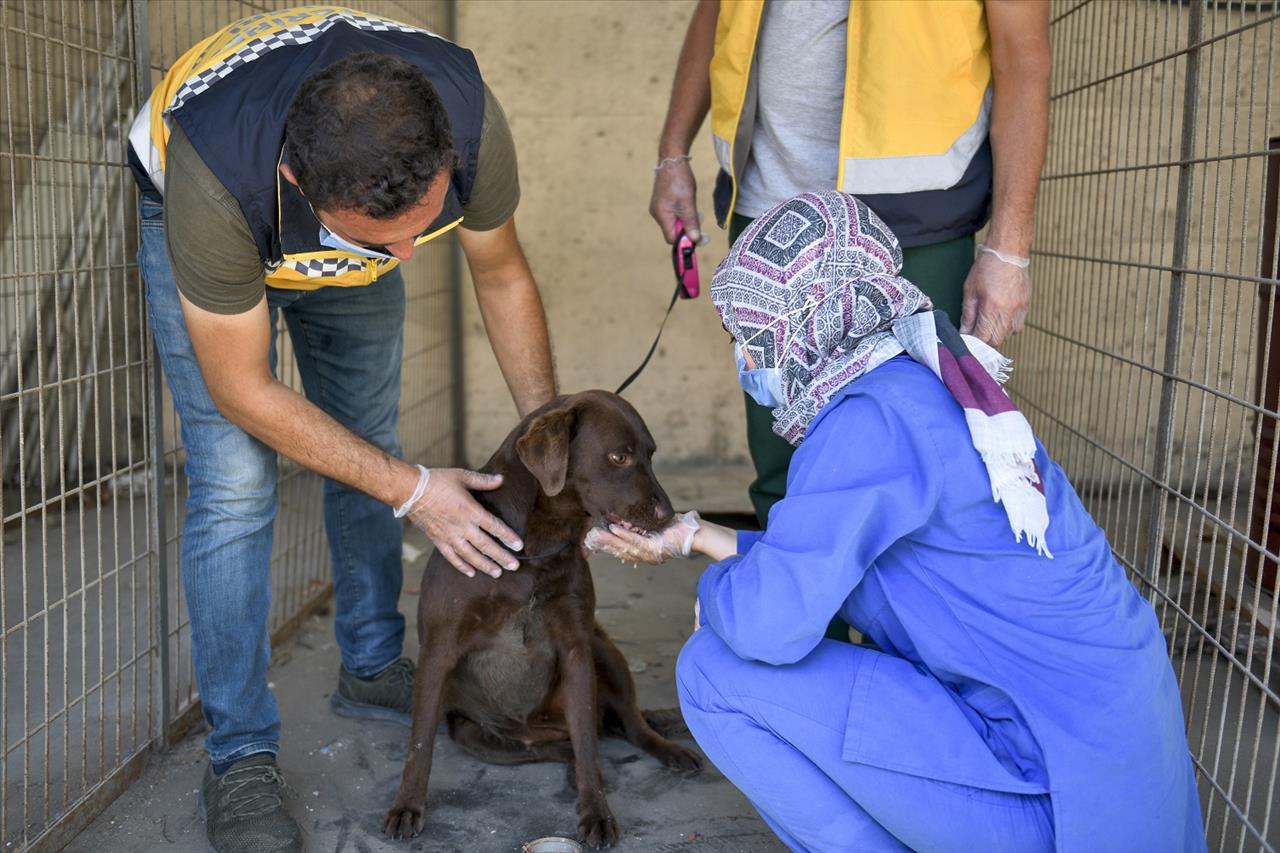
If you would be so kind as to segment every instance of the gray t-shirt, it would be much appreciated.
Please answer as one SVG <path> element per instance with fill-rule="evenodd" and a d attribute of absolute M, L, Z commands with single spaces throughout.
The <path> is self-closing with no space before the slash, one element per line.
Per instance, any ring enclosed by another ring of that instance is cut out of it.
<path fill-rule="evenodd" d="M 253 308 L 262 298 L 265 288 L 263 263 L 247 223 L 236 199 L 218 180 L 197 153 L 179 126 L 174 125 L 166 151 L 165 210 L 168 251 L 177 288 L 187 299 L 200 308 L 217 314 L 238 314 Z M 506 117 L 499 102 L 486 85 L 484 115 L 472 194 L 463 210 L 467 230 L 482 231 L 496 229 L 513 215 L 520 198 L 516 152 Z"/>
<path fill-rule="evenodd" d="M 757 101 L 751 148 L 739 185 L 735 211 L 747 217 L 757 217 L 773 206 L 801 192 L 835 190 L 838 172 L 840 131 L 846 61 L 848 0 L 768 0 L 764 6 L 756 53 Z"/>

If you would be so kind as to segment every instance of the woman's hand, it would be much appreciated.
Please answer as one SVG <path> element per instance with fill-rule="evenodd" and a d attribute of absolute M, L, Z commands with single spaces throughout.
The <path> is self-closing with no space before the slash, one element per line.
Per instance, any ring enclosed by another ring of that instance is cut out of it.
<path fill-rule="evenodd" d="M 640 534 L 617 525 L 611 525 L 608 529 L 596 528 L 589 531 L 583 543 L 588 551 L 604 551 L 625 562 L 656 565 L 674 557 L 686 557 L 690 555 L 695 535 L 701 527 L 700 518 L 696 510 L 681 514 L 677 514 L 665 528 L 648 534 Z"/>

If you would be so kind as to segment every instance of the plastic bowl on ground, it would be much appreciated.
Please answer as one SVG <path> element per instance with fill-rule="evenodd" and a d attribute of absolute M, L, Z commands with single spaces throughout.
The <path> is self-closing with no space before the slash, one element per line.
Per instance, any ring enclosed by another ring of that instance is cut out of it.
<path fill-rule="evenodd" d="M 571 839 L 562 837 L 545 837 L 524 843 L 521 853 L 584 853 L 584 848 L 577 842 Z"/>

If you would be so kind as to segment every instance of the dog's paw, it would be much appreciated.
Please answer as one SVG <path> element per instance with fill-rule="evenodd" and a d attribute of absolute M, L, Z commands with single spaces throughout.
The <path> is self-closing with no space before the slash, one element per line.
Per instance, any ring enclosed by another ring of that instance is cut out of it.
<path fill-rule="evenodd" d="M 421 832 L 425 823 L 425 806 L 417 807 L 395 804 L 390 809 L 384 821 L 383 830 L 385 835 L 392 838 L 401 839 L 417 837 Z"/>
<path fill-rule="evenodd" d="M 689 731 L 679 708 L 667 708 L 665 709 L 653 709 L 641 711 L 645 721 L 655 732 L 664 737 L 669 738 L 690 735 Z"/>
<path fill-rule="evenodd" d="M 688 774 L 699 772 L 703 767 L 703 759 L 696 752 L 674 743 L 668 743 L 656 753 L 656 756 L 665 767 L 678 772 Z"/>
<path fill-rule="evenodd" d="M 587 809 L 580 816 L 577 832 L 578 840 L 592 849 L 598 849 L 611 846 L 618 841 L 619 835 L 616 821 L 606 805 Z"/>

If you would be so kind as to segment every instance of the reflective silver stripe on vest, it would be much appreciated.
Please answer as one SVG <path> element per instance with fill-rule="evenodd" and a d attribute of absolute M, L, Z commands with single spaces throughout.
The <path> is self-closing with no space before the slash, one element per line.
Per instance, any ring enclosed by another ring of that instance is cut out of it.
<path fill-rule="evenodd" d="M 944 152 L 939 154 L 873 158 L 846 158 L 844 162 L 844 181 L 840 191 L 858 195 L 891 194 L 947 189 L 958 183 L 965 173 L 973 157 L 988 136 L 992 98 L 992 89 L 988 86 L 976 121 Z"/>
<path fill-rule="evenodd" d="M 160 153 L 153 144 L 150 127 L 151 101 L 149 97 L 139 111 L 130 129 L 128 140 L 147 172 L 154 186 L 163 196 L 164 190 L 164 173 L 161 163 Z"/>
<path fill-rule="evenodd" d="M 731 153 L 731 144 L 726 140 L 714 135 L 712 137 L 715 155 L 722 169 L 728 172 L 732 172 L 732 164 L 730 159 Z"/>

